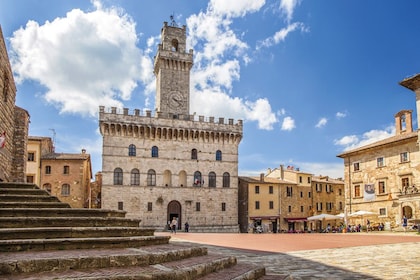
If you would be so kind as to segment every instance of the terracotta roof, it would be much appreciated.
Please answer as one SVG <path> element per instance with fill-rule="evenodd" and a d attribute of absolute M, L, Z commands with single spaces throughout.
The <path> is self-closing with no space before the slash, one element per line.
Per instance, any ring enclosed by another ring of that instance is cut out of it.
<path fill-rule="evenodd" d="M 65 159 L 70 160 L 84 160 L 89 158 L 90 156 L 89 154 L 85 153 L 86 154 L 64 153 L 50 153 L 42 156 L 42 159 L 54 159 L 61 160 Z"/>
<path fill-rule="evenodd" d="M 414 132 L 403 134 L 398 135 L 394 136 L 378 141 L 374 143 L 370 144 L 357 148 L 344 152 L 338 155 L 337 156 L 337 157 L 344 158 L 349 155 L 355 153 L 366 150 L 371 149 L 378 148 L 382 146 L 388 145 L 396 142 L 400 142 L 410 140 L 417 141 L 418 133 L 419 132 L 415 131 Z"/>
<path fill-rule="evenodd" d="M 246 181 L 250 183 L 274 183 L 293 184 L 297 184 L 295 183 L 290 181 L 284 180 L 268 177 L 264 177 L 264 181 L 263 182 L 261 181 L 259 176 L 252 177 L 240 176 L 239 175 L 239 179 Z"/>
<path fill-rule="evenodd" d="M 319 182 L 337 184 L 344 184 L 344 181 L 339 179 L 332 178 L 327 176 L 312 176 L 312 181 L 315 182 Z"/>

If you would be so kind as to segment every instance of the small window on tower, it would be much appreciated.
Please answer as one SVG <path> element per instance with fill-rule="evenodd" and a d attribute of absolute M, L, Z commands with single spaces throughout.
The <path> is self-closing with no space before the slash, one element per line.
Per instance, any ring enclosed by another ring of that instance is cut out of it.
<path fill-rule="evenodd" d="M 171 47 L 172 51 L 178 51 L 178 40 L 174 39 L 172 41 L 172 49 Z"/>

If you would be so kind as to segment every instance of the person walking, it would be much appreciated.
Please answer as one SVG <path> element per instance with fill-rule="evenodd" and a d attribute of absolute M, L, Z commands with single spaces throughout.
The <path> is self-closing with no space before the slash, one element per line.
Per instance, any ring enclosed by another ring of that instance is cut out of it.
<path fill-rule="evenodd" d="M 404 232 L 406 232 L 408 223 L 407 217 L 404 215 L 402 219 L 402 225 L 404 229 Z"/>
<path fill-rule="evenodd" d="M 174 217 L 173 218 L 170 225 L 171 227 L 171 233 L 175 233 L 176 234 L 177 223 L 177 219 L 178 218 Z"/>

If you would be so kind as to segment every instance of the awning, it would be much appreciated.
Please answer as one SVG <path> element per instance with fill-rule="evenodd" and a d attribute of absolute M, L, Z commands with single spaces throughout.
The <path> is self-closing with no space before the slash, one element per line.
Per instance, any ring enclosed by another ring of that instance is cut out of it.
<path fill-rule="evenodd" d="M 284 218 L 285 221 L 290 222 L 300 222 L 307 221 L 307 218 L 305 217 L 294 217 L 290 218 Z"/>
<path fill-rule="evenodd" d="M 253 220 L 275 220 L 281 217 L 279 216 L 251 216 L 250 219 Z"/>

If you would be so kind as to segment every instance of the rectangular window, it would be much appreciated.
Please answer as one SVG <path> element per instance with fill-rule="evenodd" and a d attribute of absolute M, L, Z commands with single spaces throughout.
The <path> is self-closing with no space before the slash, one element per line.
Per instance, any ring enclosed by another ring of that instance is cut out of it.
<path fill-rule="evenodd" d="M 383 167 L 384 165 L 384 158 L 382 157 L 378 157 L 377 160 L 377 167 Z"/>
<path fill-rule="evenodd" d="M 301 190 L 300 195 L 300 197 L 303 198 L 303 192 Z"/>
<path fill-rule="evenodd" d="M 331 202 L 327 202 L 326 205 L 326 209 L 327 211 L 331 211 L 333 208 L 333 203 Z"/>
<path fill-rule="evenodd" d="M 406 162 L 408 162 L 409 161 L 408 152 L 404 152 L 400 154 L 400 161 L 401 163 Z"/>
<path fill-rule="evenodd" d="M 259 186 L 255 186 L 255 193 L 258 194 L 259 194 L 260 191 Z"/>
<path fill-rule="evenodd" d="M 46 166 L 45 169 L 45 174 L 51 174 L 51 166 Z"/>
<path fill-rule="evenodd" d="M 222 209 L 220 210 L 225 211 L 226 211 L 226 203 L 224 202 L 223 201 L 221 205 Z"/>
<path fill-rule="evenodd" d="M 354 188 L 354 196 L 356 197 L 360 197 L 361 195 L 360 189 L 360 185 L 355 185 Z"/>
<path fill-rule="evenodd" d="M 27 160 L 30 161 L 35 161 L 35 153 L 33 152 L 28 152 L 28 156 Z"/>
<path fill-rule="evenodd" d="M 360 169 L 360 163 L 359 162 L 355 162 L 354 164 L 353 162 L 353 170 L 355 171 L 359 171 Z"/>
<path fill-rule="evenodd" d="M 200 202 L 196 202 L 196 211 L 201 211 L 201 207 Z"/>
<path fill-rule="evenodd" d="M 304 210 L 304 206 L 301 206 L 301 211 L 303 214 Z"/>
<path fill-rule="evenodd" d="M 148 212 L 152 211 L 153 206 L 152 202 L 148 202 L 147 205 L 147 211 L 150 211 Z"/>
<path fill-rule="evenodd" d="M 118 202 L 118 210 L 124 210 L 123 206 L 123 202 L 119 201 L 121 202 Z"/>
<path fill-rule="evenodd" d="M 322 190 L 322 184 L 316 184 L 316 190 L 317 192 L 321 192 Z"/>
<path fill-rule="evenodd" d="M 309 176 L 307 179 L 308 184 L 312 183 L 311 182 L 311 180 Z"/>
<path fill-rule="evenodd" d="M 402 181 L 402 186 L 403 188 L 407 188 L 409 185 L 409 178 L 407 177 L 405 177 L 400 180 L 402 180 L 401 183 Z"/>
<path fill-rule="evenodd" d="M 70 172 L 69 173 L 70 167 L 68 166 L 64 166 L 63 169 L 63 174 L 69 174 Z"/>
<path fill-rule="evenodd" d="M 320 202 L 318 203 L 316 203 L 317 211 L 322 211 L 322 203 Z"/>
<path fill-rule="evenodd" d="M 340 201 L 339 204 L 339 210 L 343 210 L 343 202 Z"/>
<path fill-rule="evenodd" d="M 269 209 L 274 209 L 274 202 L 273 201 L 269 201 Z"/>
<path fill-rule="evenodd" d="M 311 192 L 308 192 L 308 198 L 311 198 Z"/>
<path fill-rule="evenodd" d="M 302 183 L 302 176 L 299 176 L 299 183 Z"/>
<path fill-rule="evenodd" d="M 382 216 L 386 216 L 386 208 L 380 208 L 379 211 L 379 215 Z"/>
<path fill-rule="evenodd" d="M 339 192 L 339 196 L 343 195 L 342 194 L 342 189 L 339 189 L 338 192 Z"/>
<path fill-rule="evenodd" d="M 378 185 L 379 193 L 380 194 L 384 194 L 386 193 L 385 188 L 385 181 L 379 181 Z"/>
<path fill-rule="evenodd" d="M 288 211 L 289 213 L 292 212 L 292 206 L 290 204 L 288 207 Z"/>
<path fill-rule="evenodd" d="M 269 194 L 273 194 L 273 186 L 269 186 Z"/>
<path fill-rule="evenodd" d="M 286 187 L 287 193 L 287 197 L 292 197 L 292 187 L 287 187 L 289 186 Z"/>
<path fill-rule="evenodd" d="M 34 176 L 28 175 L 26 178 L 26 182 L 29 183 L 34 183 Z"/>
<path fill-rule="evenodd" d="M 255 201 L 255 209 L 258 209 L 256 210 L 260 209 L 260 202 L 259 201 Z"/>

